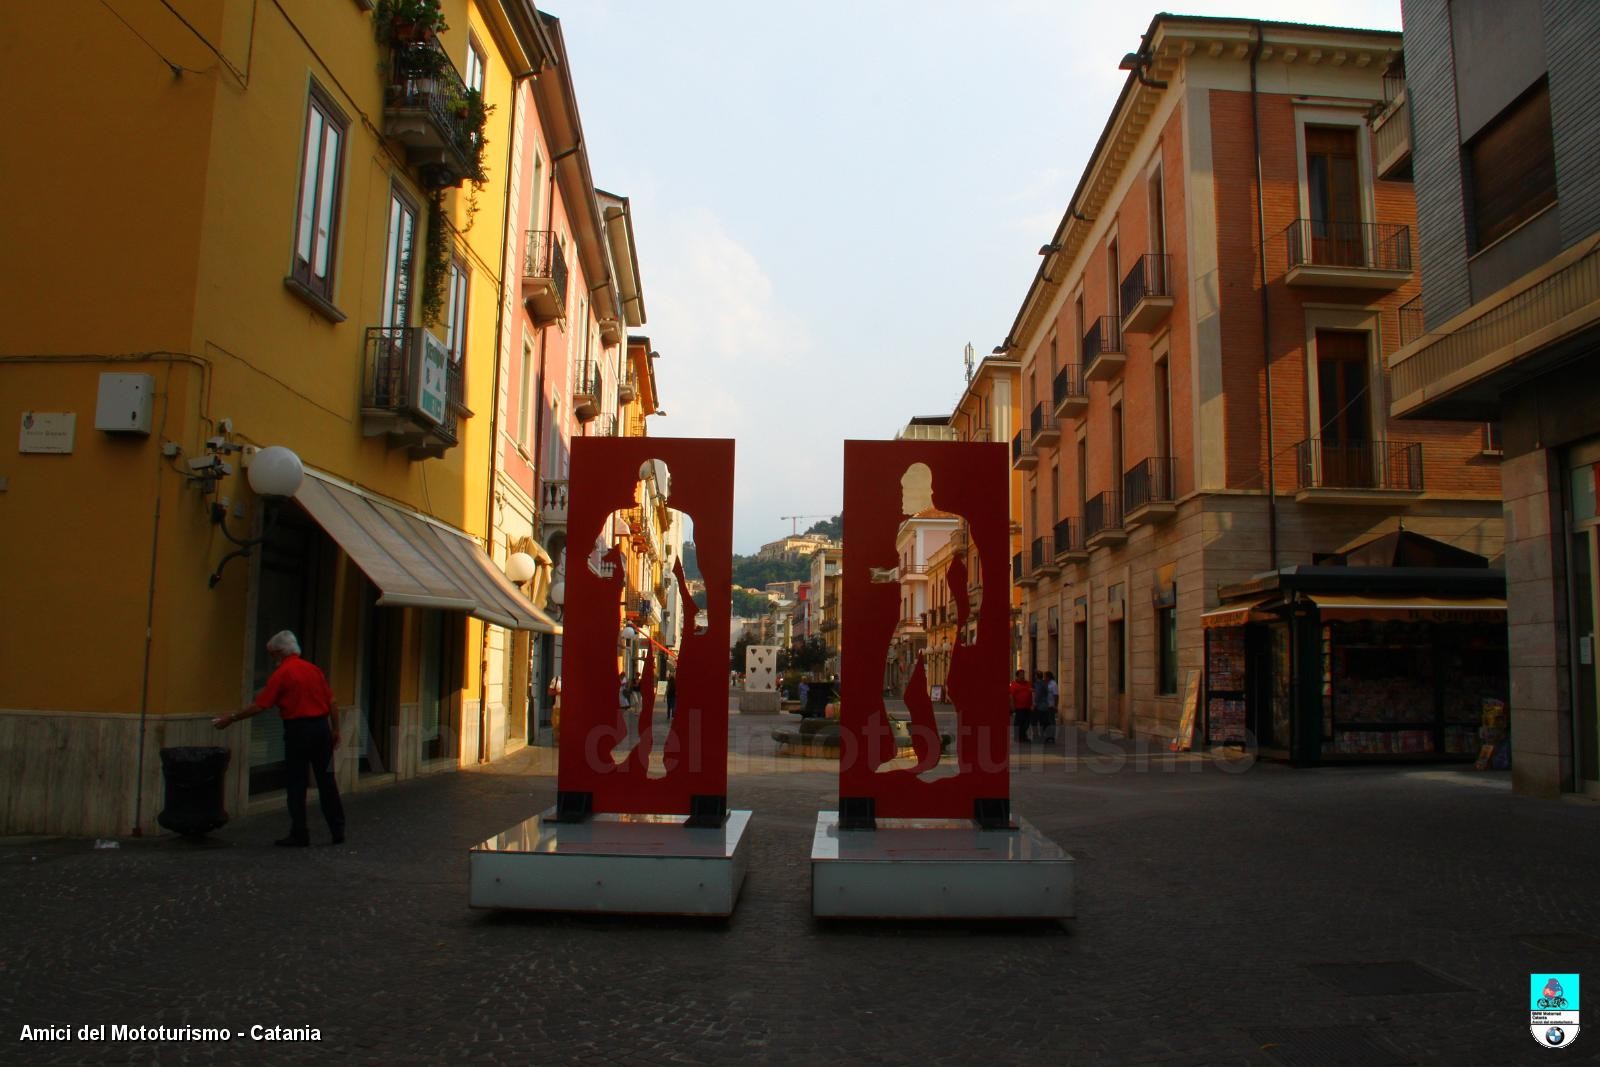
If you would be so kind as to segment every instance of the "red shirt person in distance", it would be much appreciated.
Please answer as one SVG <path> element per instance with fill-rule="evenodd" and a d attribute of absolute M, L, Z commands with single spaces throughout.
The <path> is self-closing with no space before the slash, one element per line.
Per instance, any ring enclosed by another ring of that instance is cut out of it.
<path fill-rule="evenodd" d="M 1033 715 L 1033 688 L 1028 682 L 1024 671 L 1018 670 L 1009 688 L 1010 704 L 1012 712 L 1015 739 L 1020 742 L 1027 742 L 1029 725 Z"/>
<path fill-rule="evenodd" d="M 286 796 L 291 822 L 290 835 L 275 842 L 279 846 L 302 847 L 310 844 L 306 813 L 306 795 L 311 775 L 316 778 L 320 804 L 334 844 L 344 843 L 344 813 L 331 763 L 340 739 L 336 704 L 323 670 L 301 658 L 299 644 L 293 633 L 285 629 L 268 640 L 266 649 L 275 667 L 262 690 L 251 703 L 239 711 L 212 719 L 217 730 L 277 707 L 283 720 Z"/>

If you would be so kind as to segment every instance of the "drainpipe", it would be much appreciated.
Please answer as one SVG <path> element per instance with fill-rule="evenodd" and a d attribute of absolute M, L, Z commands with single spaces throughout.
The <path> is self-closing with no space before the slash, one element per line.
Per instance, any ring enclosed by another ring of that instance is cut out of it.
<path fill-rule="evenodd" d="M 1273 420 L 1273 394 L 1271 370 L 1270 310 L 1265 251 L 1265 214 L 1257 68 L 1264 41 L 1262 24 L 1256 21 L 1253 25 L 1255 38 L 1250 59 L 1250 87 L 1257 188 L 1258 257 L 1261 280 L 1260 295 L 1262 350 L 1266 403 L 1267 471 L 1266 475 L 1269 524 L 1269 547 L 1270 569 L 1275 572 L 1279 567 L 1278 534 L 1275 477 L 1275 440 Z"/>

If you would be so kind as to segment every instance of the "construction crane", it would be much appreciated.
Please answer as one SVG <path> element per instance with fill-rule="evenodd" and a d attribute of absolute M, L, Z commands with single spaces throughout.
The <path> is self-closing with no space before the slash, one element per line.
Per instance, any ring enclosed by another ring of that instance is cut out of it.
<path fill-rule="evenodd" d="M 792 515 L 788 516 L 780 516 L 780 520 L 790 520 L 792 523 L 792 532 L 791 536 L 798 536 L 798 521 L 805 519 L 831 519 L 832 515 Z"/>

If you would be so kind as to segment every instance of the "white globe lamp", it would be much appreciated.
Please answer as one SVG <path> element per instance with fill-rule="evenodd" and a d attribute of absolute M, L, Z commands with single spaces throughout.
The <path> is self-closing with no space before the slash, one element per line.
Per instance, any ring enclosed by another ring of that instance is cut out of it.
<path fill-rule="evenodd" d="M 258 495 L 266 497 L 292 497 L 301 485 L 304 477 L 304 468 L 298 456 L 289 448 L 274 445 L 262 449 L 253 457 L 248 470 L 248 481 L 253 491 Z"/>
<path fill-rule="evenodd" d="M 519 585 L 530 581 L 535 574 L 536 566 L 533 557 L 527 553 L 518 551 L 511 554 L 507 559 L 506 568 L 507 577 L 514 583 Z"/>

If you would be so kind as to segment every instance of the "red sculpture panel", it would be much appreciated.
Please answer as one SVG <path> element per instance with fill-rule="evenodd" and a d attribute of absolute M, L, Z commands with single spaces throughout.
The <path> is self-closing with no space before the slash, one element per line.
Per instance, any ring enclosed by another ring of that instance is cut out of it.
<path fill-rule="evenodd" d="M 1010 627 L 1009 466 L 1005 445 L 988 443 L 894 441 L 846 441 L 845 445 L 840 799 L 842 812 L 868 812 L 869 817 L 979 819 L 981 811 L 1004 818 L 1009 806 L 1009 712 L 1007 696 Z M 957 555 L 947 579 L 960 633 L 952 650 L 947 687 L 958 716 L 953 753 L 942 754 L 920 654 L 904 694 L 913 758 L 896 760 L 896 743 L 883 697 L 884 666 L 902 606 L 896 536 L 904 520 L 929 508 L 964 519 L 984 594 L 981 611 L 968 594 L 968 564 Z M 976 614 L 976 639 L 966 642 L 967 621 Z"/>
<path fill-rule="evenodd" d="M 559 806 L 580 801 L 591 814 L 690 814 L 709 805 L 725 807 L 727 776 L 729 618 L 730 614 L 734 443 L 728 440 L 655 438 L 580 438 L 573 441 L 563 649 L 563 701 L 558 773 Z M 654 714 L 655 652 L 645 657 L 636 743 L 632 743 L 619 696 L 619 654 L 626 584 L 621 553 L 612 546 L 595 569 L 586 558 L 610 515 L 635 508 L 642 466 L 659 459 L 671 474 L 667 505 L 690 518 L 708 605 L 698 612 L 688 595 L 679 560 L 670 577 L 683 593 L 682 635 L 676 668 L 676 707 L 663 748 L 660 774 L 651 776 L 651 727 Z"/>

